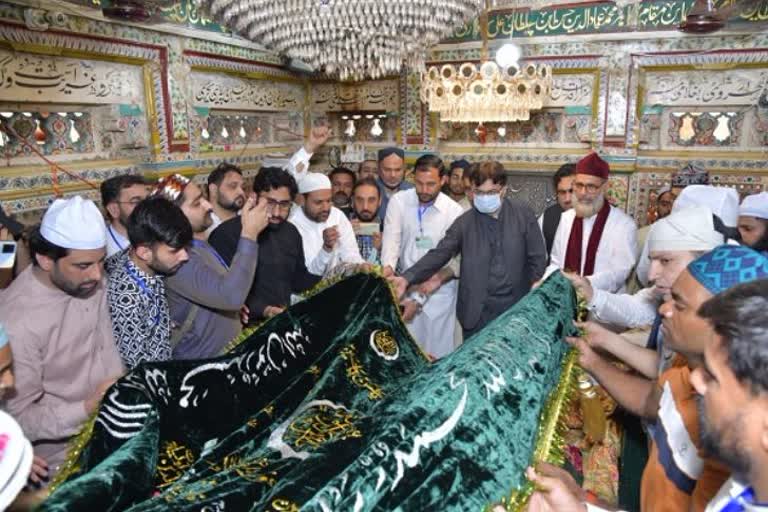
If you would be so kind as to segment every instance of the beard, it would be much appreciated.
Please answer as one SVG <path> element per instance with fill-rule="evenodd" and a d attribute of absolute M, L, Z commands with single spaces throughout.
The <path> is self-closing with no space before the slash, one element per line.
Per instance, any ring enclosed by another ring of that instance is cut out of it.
<path fill-rule="evenodd" d="M 310 212 L 305 209 L 305 213 L 308 218 L 313 221 L 318 223 L 322 223 L 328 220 L 330 214 L 330 210 L 324 211 L 314 212 Z"/>
<path fill-rule="evenodd" d="M 604 205 L 604 197 L 600 195 L 591 201 L 577 199 L 573 203 L 573 208 L 577 217 L 585 218 L 589 218 L 597 214 Z"/>
<path fill-rule="evenodd" d="M 433 194 L 419 193 L 417 193 L 418 198 L 420 203 L 423 204 L 427 204 L 433 202 L 437 197 L 439 195 L 440 191 L 438 189 L 438 192 Z"/>
<path fill-rule="evenodd" d="M 699 422 L 701 433 L 701 443 L 704 451 L 724 463 L 730 469 L 737 480 L 747 481 L 751 470 L 751 465 L 748 452 L 740 441 L 745 431 L 743 417 L 739 414 L 727 420 L 719 431 L 711 425 L 705 413 L 703 397 L 697 394 L 696 398 Z M 734 441 L 729 444 L 725 439 L 723 433 L 729 433 Z"/>
<path fill-rule="evenodd" d="M 219 197 L 218 204 L 221 208 L 231 211 L 236 212 L 242 209 L 244 205 L 245 201 L 245 196 L 239 195 L 230 201 L 228 201 L 221 197 Z"/>
<path fill-rule="evenodd" d="M 157 274 L 164 276 L 171 276 L 175 275 L 178 271 L 186 262 L 180 263 L 172 266 L 168 266 L 158 261 L 157 261 L 147 265 Z"/>
<path fill-rule="evenodd" d="M 91 280 L 80 283 L 73 283 L 62 276 L 54 269 L 50 274 L 51 282 L 64 292 L 73 297 L 83 299 L 93 296 L 99 287 L 100 281 L 93 281 Z"/>
<path fill-rule="evenodd" d="M 350 197 L 343 192 L 338 192 L 333 195 L 332 200 L 334 206 L 339 207 L 347 206 L 350 202 Z"/>
<path fill-rule="evenodd" d="M 376 211 L 363 210 L 361 211 L 356 211 L 355 213 L 358 219 L 364 222 L 370 222 L 375 219 L 378 212 Z"/>

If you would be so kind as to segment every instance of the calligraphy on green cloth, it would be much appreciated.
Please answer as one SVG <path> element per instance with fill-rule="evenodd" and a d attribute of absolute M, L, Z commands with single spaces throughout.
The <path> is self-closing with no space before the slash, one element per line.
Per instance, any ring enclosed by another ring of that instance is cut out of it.
<path fill-rule="evenodd" d="M 41 507 L 42 511 L 97 510 L 163 511 L 318 510 L 481 510 L 524 483 L 523 473 L 533 454 L 541 414 L 550 392 L 558 385 L 562 363 L 568 347 L 561 338 L 572 331 L 575 302 L 570 284 L 558 273 L 450 355 L 430 365 L 409 336 L 386 281 L 372 274 L 358 274 L 335 284 L 268 321 L 225 356 L 203 361 L 171 362 L 141 365 L 109 390 L 94 422 L 91 439 L 78 456 L 76 470 Z"/>

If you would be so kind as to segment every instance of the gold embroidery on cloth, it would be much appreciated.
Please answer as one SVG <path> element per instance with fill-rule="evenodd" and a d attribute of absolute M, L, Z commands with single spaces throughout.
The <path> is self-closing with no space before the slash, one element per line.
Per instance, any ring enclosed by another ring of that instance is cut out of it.
<path fill-rule="evenodd" d="M 157 477 L 160 481 L 156 488 L 162 488 L 168 486 L 179 478 L 195 461 L 194 455 L 191 449 L 174 441 L 170 441 L 165 443 L 161 451 L 157 466 Z"/>
<path fill-rule="evenodd" d="M 371 400 L 380 400 L 384 395 L 380 387 L 375 384 L 371 381 L 357 357 L 354 345 L 349 345 L 339 352 L 340 357 L 346 361 L 346 376 L 356 385 L 368 391 L 368 398 Z"/>
<path fill-rule="evenodd" d="M 389 331 L 378 331 L 374 336 L 374 343 L 382 355 L 386 357 L 395 357 L 399 352 L 399 347 L 395 339 Z"/>
<path fill-rule="evenodd" d="M 308 409 L 290 424 L 285 435 L 285 442 L 297 451 L 306 446 L 317 448 L 331 441 L 362 437 L 362 433 L 354 423 L 357 418 L 355 413 L 346 409 L 323 406 L 316 406 Z"/>
<path fill-rule="evenodd" d="M 299 512 L 299 506 L 289 500 L 280 498 L 272 501 L 271 506 L 272 506 L 272 510 L 282 512 Z"/>

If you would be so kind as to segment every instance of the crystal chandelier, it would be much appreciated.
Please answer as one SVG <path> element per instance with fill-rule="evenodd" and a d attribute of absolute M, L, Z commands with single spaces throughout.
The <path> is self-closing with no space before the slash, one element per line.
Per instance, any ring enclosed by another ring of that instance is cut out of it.
<path fill-rule="evenodd" d="M 430 111 L 439 113 L 441 121 L 464 122 L 497 122 L 529 120 L 531 110 L 541 109 L 551 90 L 551 70 L 549 66 L 528 64 L 520 68 L 514 65 L 501 68 L 494 61 L 486 61 L 478 67 L 473 63 L 463 63 L 457 68 L 450 64 L 444 65 L 439 69 L 433 65 L 422 78 L 421 87 L 421 100 L 428 104 Z"/>
<path fill-rule="evenodd" d="M 440 67 L 432 66 L 421 75 L 420 99 L 428 105 L 429 111 L 439 113 L 441 121 L 458 122 L 509 122 L 530 120 L 530 110 L 540 110 L 549 96 L 552 85 L 552 74 L 550 66 L 530 63 L 523 65 L 519 63 L 521 51 L 515 44 L 507 43 L 497 50 L 495 62 L 488 59 L 488 13 L 490 9 L 490 0 L 486 0 L 486 8 L 479 18 L 482 41 L 481 61 L 479 66 L 471 61 L 459 65 L 447 64 Z"/>
<path fill-rule="evenodd" d="M 479 12 L 483 0 L 197 0 L 199 6 L 215 21 L 248 39 L 262 44 L 285 56 L 306 62 L 314 68 L 346 80 L 374 79 L 399 72 L 404 65 L 416 70 L 423 70 L 427 49 L 452 33 L 453 29 L 472 19 Z"/>

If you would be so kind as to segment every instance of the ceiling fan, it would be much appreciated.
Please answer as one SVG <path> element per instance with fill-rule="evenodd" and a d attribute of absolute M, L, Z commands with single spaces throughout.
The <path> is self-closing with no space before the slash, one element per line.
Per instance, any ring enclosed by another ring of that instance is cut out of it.
<path fill-rule="evenodd" d="M 678 26 L 678 30 L 686 33 L 695 34 L 705 34 L 714 32 L 724 28 L 731 18 L 739 15 L 753 9 L 766 0 L 747 0 L 740 2 L 735 0 L 729 5 L 720 7 L 716 7 L 713 0 L 696 0 L 687 15 L 685 20 Z M 750 27 L 761 28 L 755 23 L 750 23 Z"/>

